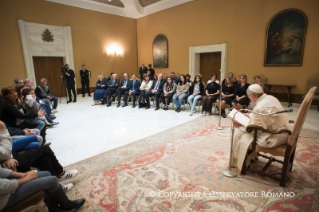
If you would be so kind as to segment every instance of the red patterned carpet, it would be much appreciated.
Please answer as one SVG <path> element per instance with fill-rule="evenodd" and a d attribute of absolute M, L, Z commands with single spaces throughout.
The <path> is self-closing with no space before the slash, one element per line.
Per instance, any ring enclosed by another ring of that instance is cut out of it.
<path fill-rule="evenodd" d="M 203 116 L 171 129 L 79 162 L 68 166 L 68 169 L 76 168 L 80 170 L 80 175 L 72 181 L 76 185 L 67 195 L 73 199 L 84 196 L 88 202 L 79 211 L 106 211 L 135 212 L 172 211 L 177 212 L 202 211 L 310 211 L 314 197 L 314 192 L 318 176 L 319 152 L 319 131 L 304 129 L 300 136 L 290 184 L 285 188 L 281 188 L 278 182 L 267 177 L 263 177 L 251 172 L 236 178 L 226 178 L 222 173 L 228 165 L 230 144 L 230 126 L 220 131 L 214 130 L 218 122 L 210 117 Z M 270 174 L 276 172 L 280 166 L 273 163 L 269 169 Z M 260 160 L 252 166 L 256 169 L 266 161 Z M 226 193 L 216 193 L 219 192 L 234 192 L 228 198 Z M 285 194 L 293 196 L 292 198 L 277 196 Z M 230 125 L 229 120 L 222 120 L 226 125 Z"/>

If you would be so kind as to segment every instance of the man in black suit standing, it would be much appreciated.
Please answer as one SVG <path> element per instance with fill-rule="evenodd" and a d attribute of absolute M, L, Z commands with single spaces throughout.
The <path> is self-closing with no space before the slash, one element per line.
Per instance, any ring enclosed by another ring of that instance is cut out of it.
<path fill-rule="evenodd" d="M 136 74 L 132 74 L 132 80 L 130 82 L 129 86 L 129 90 L 125 92 L 124 98 L 123 99 L 124 103 L 122 107 L 123 107 L 127 106 L 127 100 L 128 96 L 133 96 L 133 106 L 131 107 L 135 108 L 136 96 L 139 95 L 141 83 L 136 77 Z"/>
<path fill-rule="evenodd" d="M 107 86 L 108 84 L 108 87 L 105 94 L 103 99 L 102 99 L 100 103 L 103 104 L 107 99 L 107 107 L 111 106 L 111 95 L 115 93 L 116 93 L 117 89 L 119 86 L 119 80 L 117 78 L 117 74 L 113 74 L 111 79 L 109 80 Z"/>
<path fill-rule="evenodd" d="M 147 72 L 147 68 L 144 64 L 144 62 L 142 62 L 142 65 L 139 69 L 140 79 L 142 82 L 144 78 L 144 74 L 148 73 Z"/>
<path fill-rule="evenodd" d="M 68 91 L 69 99 L 68 103 L 72 102 L 71 90 L 72 90 L 73 96 L 73 103 L 74 103 L 78 100 L 76 100 L 75 83 L 74 79 L 75 77 L 74 71 L 71 69 L 69 69 L 69 65 L 67 64 L 66 63 L 64 67 L 65 73 L 64 71 L 64 76 L 63 76 L 65 80 L 67 89 Z"/>
<path fill-rule="evenodd" d="M 149 100 L 150 96 L 151 96 L 155 95 L 156 101 L 156 106 L 155 110 L 158 110 L 159 108 L 159 103 L 160 97 L 163 91 L 163 87 L 165 83 L 166 82 L 162 80 L 162 73 L 158 74 L 158 80 L 153 82 L 151 89 L 147 92 L 145 96 L 146 98 L 146 102 L 147 104 L 146 109 L 148 109 L 150 108 L 150 104 Z"/>
<path fill-rule="evenodd" d="M 82 65 L 82 70 L 80 70 L 81 81 L 82 87 L 82 97 L 85 97 L 85 85 L 87 88 L 88 96 L 91 96 L 90 92 L 89 83 L 89 71 L 85 69 L 87 67 L 84 65 Z"/>
<path fill-rule="evenodd" d="M 148 66 L 148 70 L 150 73 L 150 78 L 153 79 L 154 79 L 155 71 L 152 67 L 152 64 L 149 64 Z"/>
<path fill-rule="evenodd" d="M 124 77 L 120 84 L 120 85 L 117 89 L 116 94 L 118 102 L 117 107 L 120 107 L 121 97 L 122 94 L 123 96 L 125 92 L 129 90 L 130 83 L 130 79 L 128 78 L 128 74 L 126 73 L 124 73 L 123 76 Z"/>

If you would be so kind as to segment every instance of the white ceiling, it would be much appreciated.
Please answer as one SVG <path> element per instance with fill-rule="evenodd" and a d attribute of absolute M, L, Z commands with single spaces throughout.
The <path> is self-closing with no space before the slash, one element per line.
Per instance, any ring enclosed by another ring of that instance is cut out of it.
<path fill-rule="evenodd" d="M 137 19 L 154 13 L 174 7 L 188 2 L 195 1 L 193 0 L 114 0 L 110 1 L 106 0 L 44 0 L 46 1 L 77 7 L 81 8 L 100 12 L 104 13 L 111 14 Z"/>

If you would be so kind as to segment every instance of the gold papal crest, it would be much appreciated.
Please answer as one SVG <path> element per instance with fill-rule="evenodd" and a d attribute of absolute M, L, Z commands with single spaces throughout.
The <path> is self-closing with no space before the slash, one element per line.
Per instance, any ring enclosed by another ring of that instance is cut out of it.
<path fill-rule="evenodd" d="M 51 35 L 51 32 L 47 29 L 43 32 L 42 36 L 42 40 L 45 42 L 53 42 L 54 41 L 53 37 L 55 36 Z"/>

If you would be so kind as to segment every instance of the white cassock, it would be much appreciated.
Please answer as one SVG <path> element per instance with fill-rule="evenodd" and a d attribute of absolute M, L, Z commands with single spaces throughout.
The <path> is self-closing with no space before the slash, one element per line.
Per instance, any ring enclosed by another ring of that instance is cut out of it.
<path fill-rule="evenodd" d="M 246 132 L 246 127 L 242 126 L 235 130 L 234 139 L 234 147 L 233 164 L 236 164 L 236 171 L 240 174 L 244 163 L 246 154 L 249 147 L 253 140 L 253 132 L 251 133 Z M 289 123 L 288 117 L 286 113 L 277 114 L 269 116 L 264 116 L 252 113 L 250 116 L 250 121 L 248 125 L 257 125 L 269 130 L 277 130 L 286 129 L 291 130 L 291 127 Z M 276 97 L 264 94 L 259 97 L 256 103 L 256 107 L 254 107 L 253 111 L 265 114 L 273 113 L 279 111 L 284 110 L 281 104 Z M 289 135 L 286 133 L 281 134 L 259 133 L 257 136 L 257 144 L 264 148 L 270 148 L 281 145 L 286 143 Z M 247 158 L 245 164 L 247 167 L 250 163 L 250 158 Z M 257 154 L 255 152 L 254 156 Z"/>

